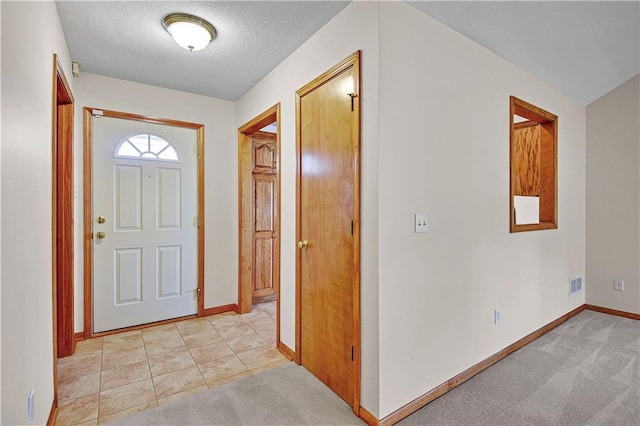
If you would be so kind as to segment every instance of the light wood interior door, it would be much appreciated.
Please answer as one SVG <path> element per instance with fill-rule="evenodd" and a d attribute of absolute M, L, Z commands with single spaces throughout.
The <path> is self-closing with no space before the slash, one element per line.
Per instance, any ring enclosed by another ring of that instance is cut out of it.
<path fill-rule="evenodd" d="M 357 411 L 359 407 L 359 99 L 358 94 L 359 54 L 355 54 L 322 76 L 298 91 L 298 224 L 298 255 L 297 260 L 299 308 L 298 325 L 298 352 L 301 364 L 317 377 Z"/>
<path fill-rule="evenodd" d="M 253 285 L 252 300 L 253 304 L 276 299 L 276 279 L 279 262 L 277 250 L 277 235 L 276 226 L 278 213 L 277 208 L 277 167 L 276 134 L 263 132 L 258 132 L 251 135 L 252 145 L 253 231 Z"/>

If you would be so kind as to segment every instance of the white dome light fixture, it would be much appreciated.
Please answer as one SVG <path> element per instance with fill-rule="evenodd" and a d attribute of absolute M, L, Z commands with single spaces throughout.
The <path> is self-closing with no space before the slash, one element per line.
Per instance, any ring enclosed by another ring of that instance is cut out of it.
<path fill-rule="evenodd" d="M 214 26 L 204 19 L 192 15 L 181 13 L 175 13 L 166 16 L 163 20 L 163 26 L 171 35 L 176 43 L 180 46 L 191 51 L 196 51 L 204 49 L 217 35 Z"/>

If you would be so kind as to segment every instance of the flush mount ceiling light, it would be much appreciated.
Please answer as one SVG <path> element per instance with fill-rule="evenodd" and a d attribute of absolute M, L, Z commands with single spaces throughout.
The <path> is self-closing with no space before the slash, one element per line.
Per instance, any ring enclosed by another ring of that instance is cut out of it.
<path fill-rule="evenodd" d="M 177 44 L 186 49 L 192 51 L 197 51 L 205 48 L 216 36 L 216 31 L 213 25 L 201 18 L 192 15 L 181 13 L 174 13 L 166 16 L 163 20 L 163 26 L 171 35 Z"/>

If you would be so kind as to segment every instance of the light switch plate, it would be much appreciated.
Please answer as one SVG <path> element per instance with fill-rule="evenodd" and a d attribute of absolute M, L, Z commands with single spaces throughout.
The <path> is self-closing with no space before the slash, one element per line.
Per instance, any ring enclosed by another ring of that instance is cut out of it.
<path fill-rule="evenodd" d="M 421 213 L 423 214 L 416 213 L 415 216 L 415 233 L 424 233 L 428 231 L 428 218 L 427 214 Z"/>
<path fill-rule="evenodd" d="M 498 325 L 501 324 L 502 320 L 502 313 L 500 309 L 494 309 L 494 325 Z"/>
<path fill-rule="evenodd" d="M 28 395 L 27 400 L 27 417 L 29 422 L 33 422 L 34 416 L 34 392 L 36 392 L 32 389 Z"/>

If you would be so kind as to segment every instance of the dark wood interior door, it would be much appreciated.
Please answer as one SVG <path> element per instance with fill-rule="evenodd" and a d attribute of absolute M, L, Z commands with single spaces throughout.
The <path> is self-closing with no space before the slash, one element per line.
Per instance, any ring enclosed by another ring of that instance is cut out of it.
<path fill-rule="evenodd" d="M 269 300 L 274 300 L 276 296 L 276 270 L 278 266 L 277 251 L 277 235 L 276 231 L 277 215 L 277 167 L 276 134 L 258 132 L 251 135 L 252 143 L 253 232 L 253 281 L 252 302 L 257 303 Z"/>
<path fill-rule="evenodd" d="M 358 400 L 357 389 L 359 378 L 354 364 L 358 345 L 359 297 L 355 292 L 359 285 L 359 235 L 356 229 L 359 217 L 359 110 L 356 96 L 358 73 L 355 63 L 345 65 L 298 91 L 299 146 L 298 241 L 299 322 L 299 347 L 301 364 L 355 409 Z"/>

